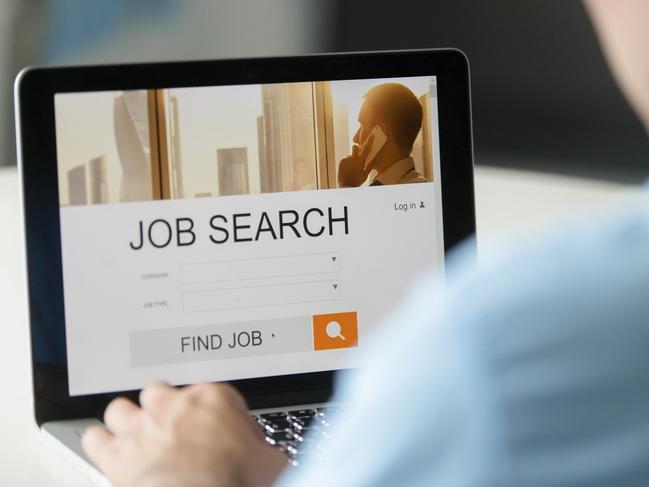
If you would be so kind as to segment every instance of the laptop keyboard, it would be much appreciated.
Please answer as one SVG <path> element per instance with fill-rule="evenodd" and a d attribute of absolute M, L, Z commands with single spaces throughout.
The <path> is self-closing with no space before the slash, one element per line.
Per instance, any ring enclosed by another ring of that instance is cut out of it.
<path fill-rule="evenodd" d="M 331 438 L 330 424 L 341 411 L 339 407 L 322 407 L 324 408 L 290 410 L 251 415 L 253 419 L 257 422 L 264 433 L 266 441 L 286 454 L 291 465 L 298 466 L 306 454 L 317 459 L 325 449 Z"/>

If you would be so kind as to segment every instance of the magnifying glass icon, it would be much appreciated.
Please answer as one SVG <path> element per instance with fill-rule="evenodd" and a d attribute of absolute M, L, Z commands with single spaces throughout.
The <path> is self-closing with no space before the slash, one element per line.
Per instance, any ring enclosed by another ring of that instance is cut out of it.
<path fill-rule="evenodd" d="M 336 321 L 330 321 L 326 326 L 326 334 L 331 338 L 339 338 L 342 340 L 346 340 L 346 339 L 341 333 L 341 325 Z"/>

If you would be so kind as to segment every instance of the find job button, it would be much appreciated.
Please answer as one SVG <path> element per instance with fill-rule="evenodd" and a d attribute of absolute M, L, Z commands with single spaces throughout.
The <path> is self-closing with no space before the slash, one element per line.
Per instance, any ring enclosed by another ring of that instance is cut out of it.
<path fill-rule="evenodd" d="M 150 366 L 211 360 L 263 356 L 288 353 L 312 351 L 311 317 L 304 316 L 276 319 L 213 324 L 194 326 L 182 326 L 159 329 L 139 330 L 130 333 L 130 359 L 132 367 Z"/>

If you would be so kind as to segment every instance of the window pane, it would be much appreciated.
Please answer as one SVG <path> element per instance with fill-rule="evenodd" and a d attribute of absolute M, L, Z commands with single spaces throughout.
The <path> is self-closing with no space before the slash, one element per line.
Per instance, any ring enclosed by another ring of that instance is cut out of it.
<path fill-rule="evenodd" d="M 246 194 L 312 189 L 316 188 L 316 149 L 314 125 L 313 88 L 311 83 L 286 83 L 282 84 L 187 88 L 165 90 L 164 98 L 172 198 Z"/>
<path fill-rule="evenodd" d="M 147 93 L 143 90 L 123 92 L 103 92 L 60 94 L 55 96 L 59 190 L 61 206 L 70 205 L 109 203 L 152 200 L 150 148 L 148 122 Z"/>

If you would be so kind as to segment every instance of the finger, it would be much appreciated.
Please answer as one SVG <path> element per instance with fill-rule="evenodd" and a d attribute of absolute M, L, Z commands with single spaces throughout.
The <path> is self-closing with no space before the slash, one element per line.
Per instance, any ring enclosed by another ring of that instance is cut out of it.
<path fill-rule="evenodd" d="M 175 389 L 170 386 L 166 383 L 161 381 L 157 381 L 152 383 L 141 391 L 139 398 L 142 409 L 148 412 L 157 418 L 162 411 L 164 411 L 176 392 Z"/>
<path fill-rule="evenodd" d="M 82 448 L 89 458 L 100 470 L 104 472 L 109 468 L 115 457 L 115 439 L 113 435 L 104 428 L 99 426 L 90 426 L 83 434 L 81 438 L 81 444 Z"/>
<path fill-rule="evenodd" d="M 210 404 L 228 402 L 228 398 L 227 397 L 228 391 L 222 388 L 220 384 L 205 382 L 207 383 L 200 383 L 189 386 L 184 390 L 187 396 L 198 403 L 205 404 Z"/>
<path fill-rule="evenodd" d="M 373 170 L 374 169 L 373 165 L 374 161 L 370 161 L 370 163 L 366 164 L 365 165 L 364 163 L 362 176 L 363 180 L 368 179 L 366 178 L 370 176 L 369 175 Z"/>
<path fill-rule="evenodd" d="M 192 397 L 197 403 L 210 406 L 216 406 L 232 408 L 247 414 L 248 409 L 244 399 L 238 391 L 228 384 L 224 383 L 202 383 L 191 386 L 186 389 L 188 395 Z"/>
<path fill-rule="evenodd" d="M 127 399 L 122 397 L 112 400 L 104 412 L 104 422 L 109 431 L 117 435 L 128 433 L 137 427 L 141 414 L 141 410 L 134 403 Z"/>
<path fill-rule="evenodd" d="M 220 414 L 226 416 L 233 413 L 233 418 L 238 417 L 252 430 L 253 434 L 263 441 L 265 436 L 256 422 L 252 418 L 247 404 L 243 396 L 233 387 L 226 383 L 207 383 L 203 384 L 197 384 L 186 389 L 187 393 L 193 396 L 198 403 L 213 408 L 217 407 Z"/>
<path fill-rule="evenodd" d="M 231 428 L 237 428 L 236 423 L 242 421 L 241 425 L 250 431 L 260 442 L 264 442 L 265 435 L 257 422 L 251 417 L 251 413 L 245 400 L 241 394 L 234 388 L 228 384 L 222 383 L 218 384 L 208 383 L 203 384 L 197 384 L 186 388 L 185 392 L 191 401 L 209 408 L 210 414 L 217 415 L 228 422 Z"/>
<path fill-rule="evenodd" d="M 358 157 L 360 148 L 359 147 L 357 144 L 354 144 L 352 147 L 352 151 L 351 156 L 354 157 Z"/>

